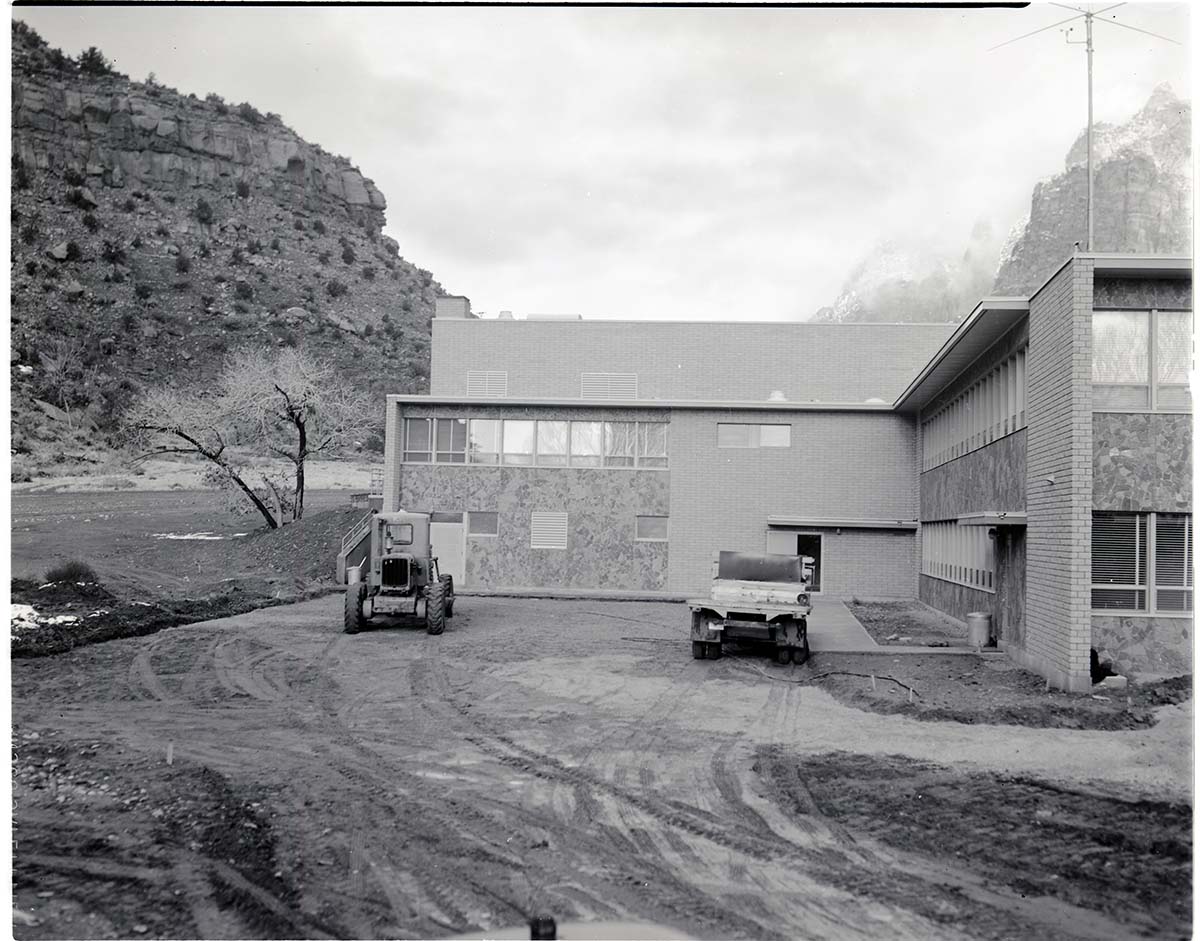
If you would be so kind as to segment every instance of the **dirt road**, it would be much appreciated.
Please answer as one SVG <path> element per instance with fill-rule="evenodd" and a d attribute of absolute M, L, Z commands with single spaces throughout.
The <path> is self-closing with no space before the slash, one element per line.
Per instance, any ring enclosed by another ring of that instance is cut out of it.
<path fill-rule="evenodd" d="M 536 910 L 567 919 L 628 918 L 665 924 L 701 938 L 1022 938 L 1184 936 L 1190 929 L 1190 712 L 1186 706 L 1165 706 L 1154 727 L 1130 732 L 1088 732 L 921 722 L 849 709 L 763 660 L 692 661 L 681 606 L 461 598 L 446 635 L 430 638 L 414 623 L 349 637 L 338 633 L 339 596 L 13 663 L 16 826 L 16 933 L 19 938 L 153 936 L 432 937 L 519 923 Z"/>

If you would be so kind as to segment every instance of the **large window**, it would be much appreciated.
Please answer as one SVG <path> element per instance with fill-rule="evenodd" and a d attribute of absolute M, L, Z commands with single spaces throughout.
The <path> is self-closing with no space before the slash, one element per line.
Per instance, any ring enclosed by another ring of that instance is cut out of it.
<path fill-rule="evenodd" d="M 422 462 L 520 465 L 546 467 L 666 468 L 668 464 L 667 439 L 668 422 L 615 422 L 517 419 L 410 418 L 404 421 L 403 461 Z"/>
<path fill-rule="evenodd" d="M 1021 349 L 993 367 L 990 371 L 950 400 L 944 403 L 922 421 L 922 470 L 929 470 L 993 442 L 1026 426 L 1026 349 Z"/>
<path fill-rule="evenodd" d="M 1093 513 L 1092 544 L 1092 609 L 1098 611 L 1120 611 L 1160 614 L 1183 613 L 1193 611 L 1193 537 L 1191 516 L 1186 514 L 1098 512 Z"/>
<path fill-rule="evenodd" d="M 922 549 L 922 574 L 989 592 L 995 591 L 995 565 L 993 540 L 988 534 L 988 527 L 960 525 L 955 521 L 921 523 Z"/>
<path fill-rule="evenodd" d="M 790 448 L 791 425 L 782 424 L 717 423 L 717 447 L 722 448 L 738 448 L 745 449 L 768 448 Z"/>
<path fill-rule="evenodd" d="M 1189 410 L 1191 405 L 1188 381 L 1192 357 L 1192 313 L 1188 311 L 1095 311 L 1093 317 L 1093 409 L 1098 410 Z"/>

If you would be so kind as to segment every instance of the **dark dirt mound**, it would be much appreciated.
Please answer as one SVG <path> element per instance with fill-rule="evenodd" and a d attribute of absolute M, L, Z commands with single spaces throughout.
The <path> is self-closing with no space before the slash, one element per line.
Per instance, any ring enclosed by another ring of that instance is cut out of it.
<path fill-rule="evenodd" d="M 796 814 L 821 816 L 908 853 L 922 854 L 982 876 L 990 883 L 1011 886 L 1024 898 L 1051 897 L 1079 907 L 1096 908 L 1128 928 L 1130 935 L 1146 933 L 1158 937 L 1187 937 L 1191 923 L 1192 809 L 1185 804 L 1103 797 L 1027 777 L 959 772 L 951 768 L 898 756 L 870 756 L 841 752 L 799 757 L 773 746 L 758 751 L 755 770 Z"/>
<path fill-rule="evenodd" d="M 17 578 L 12 580 L 11 587 L 14 601 L 32 605 L 41 610 L 42 607 L 68 607 L 75 604 L 84 605 L 96 605 L 114 601 L 115 597 L 98 582 L 60 582 L 40 583 L 30 580 Z"/>

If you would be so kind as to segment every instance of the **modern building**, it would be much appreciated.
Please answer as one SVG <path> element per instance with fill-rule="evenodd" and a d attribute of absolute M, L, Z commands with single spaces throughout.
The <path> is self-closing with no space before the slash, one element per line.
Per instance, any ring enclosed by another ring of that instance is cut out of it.
<path fill-rule="evenodd" d="M 817 559 L 814 590 L 840 598 L 916 598 L 959 619 L 976 610 L 992 612 L 998 642 L 1017 661 L 1067 689 L 1090 688 L 1089 653 L 1095 646 L 1126 669 L 1161 672 L 1190 669 L 1192 593 L 1191 454 L 1191 259 L 1076 253 L 1030 298 L 986 298 L 959 325 L 478 319 L 464 298 L 442 298 L 434 322 L 429 396 L 388 396 L 384 508 L 432 512 L 440 564 L 468 589 L 571 588 L 690 594 L 706 591 L 717 549 L 801 553 Z"/>

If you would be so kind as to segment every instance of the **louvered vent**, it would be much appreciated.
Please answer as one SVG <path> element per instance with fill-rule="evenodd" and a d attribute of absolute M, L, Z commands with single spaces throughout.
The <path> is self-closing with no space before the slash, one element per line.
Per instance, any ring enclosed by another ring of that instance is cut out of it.
<path fill-rule="evenodd" d="M 567 549 L 567 540 L 568 514 L 555 512 L 534 512 L 531 516 L 531 548 L 538 549 Z"/>
<path fill-rule="evenodd" d="M 615 400 L 635 400 L 638 396 L 638 374 L 596 373 L 581 373 L 581 398 L 586 399 Z"/>
<path fill-rule="evenodd" d="M 470 397 L 507 397 L 507 371 L 468 371 L 467 376 L 468 389 L 466 394 Z"/>

